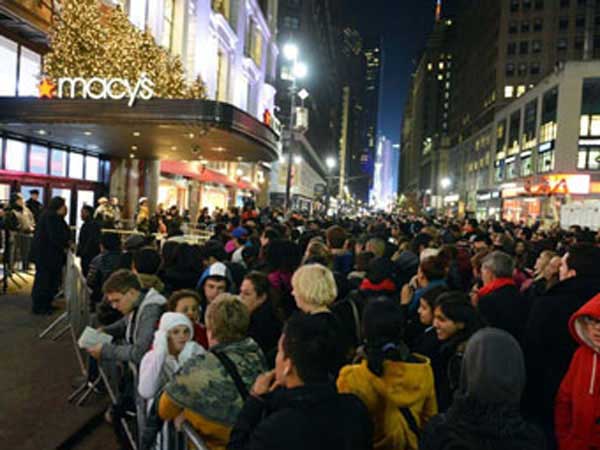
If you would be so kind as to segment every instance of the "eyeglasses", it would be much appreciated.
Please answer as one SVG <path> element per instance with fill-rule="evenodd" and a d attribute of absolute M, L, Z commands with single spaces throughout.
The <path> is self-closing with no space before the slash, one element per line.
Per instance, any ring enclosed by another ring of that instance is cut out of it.
<path fill-rule="evenodd" d="M 593 326 L 599 326 L 600 324 L 600 319 L 595 317 L 589 316 L 583 316 L 582 319 L 585 324 Z"/>

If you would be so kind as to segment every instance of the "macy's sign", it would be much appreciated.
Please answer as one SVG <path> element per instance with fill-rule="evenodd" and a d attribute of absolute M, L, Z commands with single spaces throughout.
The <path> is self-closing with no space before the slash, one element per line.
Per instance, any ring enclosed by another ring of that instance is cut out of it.
<path fill-rule="evenodd" d="M 79 92 L 84 99 L 90 98 L 96 100 L 104 99 L 121 100 L 128 97 L 128 106 L 132 107 L 135 103 L 137 99 L 150 100 L 154 95 L 154 82 L 143 72 L 137 82 L 133 86 L 129 80 L 121 78 L 113 78 L 109 79 L 97 77 L 87 79 L 79 77 L 68 77 L 60 78 L 57 85 L 47 78 L 43 79 L 39 86 L 39 94 L 40 98 L 75 98 Z"/>

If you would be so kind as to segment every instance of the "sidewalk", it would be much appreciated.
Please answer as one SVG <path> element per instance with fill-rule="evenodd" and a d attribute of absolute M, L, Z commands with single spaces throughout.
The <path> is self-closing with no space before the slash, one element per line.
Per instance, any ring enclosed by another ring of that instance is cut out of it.
<path fill-rule="evenodd" d="M 42 341 L 37 336 L 63 311 L 56 312 L 53 316 L 35 316 L 30 313 L 31 303 L 28 290 L 0 296 L 0 337 L 2 341 L 0 348 L 0 447 L 8 449 L 30 450 L 53 450 L 78 431 L 93 418 L 106 409 L 109 400 L 93 395 L 83 407 L 78 407 L 67 402 L 67 397 L 73 392 L 72 381 L 81 374 L 68 333 L 56 342 L 47 337 Z M 118 448 L 110 436 L 104 433 L 100 449 L 113 450 Z M 93 435 L 85 440 L 93 440 Z"/>

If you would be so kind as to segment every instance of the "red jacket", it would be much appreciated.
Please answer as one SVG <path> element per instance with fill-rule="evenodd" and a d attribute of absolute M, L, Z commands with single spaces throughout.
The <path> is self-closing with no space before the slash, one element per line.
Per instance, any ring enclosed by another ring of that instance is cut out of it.
<path fill-rule="evenodd" d="M 600 358 L 598 354 L 600 348 L 594 348 L 593 344 L 587 336 L 586 325 L 582 324 L 581 316 L 592 316 L 600 319 L 600 294 L 598 294 L 573 315 L 568 323 L 572 335 L 581 345 L 575 353 L 571 361 L 570 367 L 561 384 L 555 402 L 555 430 L 560 450 L 586 450 L 600 447 Z"/>

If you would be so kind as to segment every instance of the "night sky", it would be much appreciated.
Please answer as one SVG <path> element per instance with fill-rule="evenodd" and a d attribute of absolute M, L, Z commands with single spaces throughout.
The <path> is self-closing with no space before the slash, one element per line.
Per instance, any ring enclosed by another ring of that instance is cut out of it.
<path fill-rule="evenodd" d="M 423 48 L 427 36 L 433 27 L 435 0 L 347 0 L 352 20 L 356 20 L 355 25 L 362 33 L 381 33 L 384 38 L 384 75 L 379 129 L 379 133 L 385 135 L 395 143 L 399 143 L 402 116 L 411 74 L 415 66 L 415 61 Z"/>

